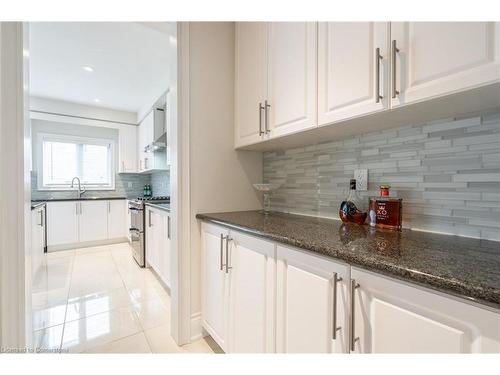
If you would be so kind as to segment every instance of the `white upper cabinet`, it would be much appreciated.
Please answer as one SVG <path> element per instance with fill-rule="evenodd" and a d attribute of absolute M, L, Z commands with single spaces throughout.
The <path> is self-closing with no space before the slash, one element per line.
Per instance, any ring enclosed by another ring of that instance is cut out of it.
<path fill-rule="evenodd" d="M 316 41 L 317 32 L 316 23 L 294 22 L 264 23 L 241 22 L 236 24 L 235 89 L 235 146 L 239 147 L 260 142 L 264 140 L 309 129 L 317 126 L 316 110 L 317 96 L 316 76 L 317 66 Z"/>
<path fill-rule="evenodd" d="M 136 173 L 138 170 L 137 158 L 138 140 L 138 127 L 131 125 L 120 125 L 119 130 L 119 154 L 118 173 Z"/>
<path fill-rule="evenodd" d="M 393 55 L 391 93 L 393 107 L 408 103 L 416 102 L 447 94 L 465 90 L 500 80 L 500 23 L 486 22 L 393 22 L 391 26 L 391 44 L 393 48 Z"/>
<path fill-rule="evenodd" d="M 264 114 L 264 105 L 267 95 L 267 23 L 261 22 L 241 22 L 236 24 L 235 67 L 235 122 L 236 124 L 235 141 L 236 147 L 259 142 L 265 133 Z"/>
<path fill-rule="evenodd" d="M 350 269 L 349 265 L 305 253 L 299 250 L 277 245 L 277 306 L 276 349 L 278 353 L 349 353 L 348 349 L 349 281 Z"/>
<path fill-rule="evenodd" d="M 353 328 L 354 353 L 483 353 L 500 352 L 500 314 L 446 297 L 394 280 L 352 267 L 351 274 L 353 299 L 354 297 Z"/>
<path fill-rule="evenodd" d="M 96 241 L 108 239 L 108 202 L 103 200 L 97 201 L 85 201 L 79 202 L 79 241 L 81 242 Z M 123 220 L 119 222 L 123 225 Z"/>
<path fill-rule="evenodd" d="M 271 353 L 275 351 L 274 321 L 275 311 L 275 244 L 271 242 L 262 240 L 236 231 L 231 231 L 229 253 L 224 261 L 227 265 L 227 270 L 230 275 L 230 307 L 229 320 L 230 328 L 229 347 L 231 353 Z"/>
<path fill-rule="evenodd" d="M 389 47 L 389 37 L 390 27 L 388 22 L 333 22 L 329 23 L 319 23 L 318 30 L 318 122 L 320 126 L 382 110 L 388 108 L 389 100 L 387 95 L 389 74 Z"/>
<path fill-rule="evenodd" d="M 269 24 L 268 39 L 268 107 L 263 110 L 268 117 L 268 127 L 272 138 L 309 129 L 317 126 L 317 74 L 317 24 L 308 22 L 274 22 Z"/>

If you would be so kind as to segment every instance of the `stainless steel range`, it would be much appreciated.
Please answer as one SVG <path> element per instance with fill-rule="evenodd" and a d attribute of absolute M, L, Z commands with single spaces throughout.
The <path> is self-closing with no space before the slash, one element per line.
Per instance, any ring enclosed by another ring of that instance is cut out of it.
<path fill-rule="evenodd" d="M 170 197 L 166 196 L 159 196 L 157 197 L 141 197 L 129 202 L 128 207 L 131 217 L 131 225 L 129 229 L 131 247 L 133 248 L 133 256 L 140 267 L 145 267 L 146 259 L 145 253 L 146 245 L 145 220 L 145 202 L 160 203 L 170 203 Z"/>

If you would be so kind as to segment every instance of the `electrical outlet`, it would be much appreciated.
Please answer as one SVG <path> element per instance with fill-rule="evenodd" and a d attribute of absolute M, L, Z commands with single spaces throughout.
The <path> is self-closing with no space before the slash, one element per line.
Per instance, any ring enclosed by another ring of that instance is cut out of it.
<path fill-rule="evenodd" d="M 359 170 L 355 170 L 354 173 L 354 178 L 356 181 L 356 190 L 361 191 L 367 191 L 368 181 L 368 170 L 366 169 L 361 169 Z"/>

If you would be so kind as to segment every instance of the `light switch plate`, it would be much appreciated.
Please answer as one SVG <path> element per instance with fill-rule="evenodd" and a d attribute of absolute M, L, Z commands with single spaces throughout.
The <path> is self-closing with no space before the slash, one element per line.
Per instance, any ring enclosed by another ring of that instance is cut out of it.
<path fill-rule="evenodd" d="M 368 171 L 369 170 L 365 169 L 354 170 L 354 178 L 356 181 L 356 190 L 361 191 L 367 191 L 368 181 Z"/>

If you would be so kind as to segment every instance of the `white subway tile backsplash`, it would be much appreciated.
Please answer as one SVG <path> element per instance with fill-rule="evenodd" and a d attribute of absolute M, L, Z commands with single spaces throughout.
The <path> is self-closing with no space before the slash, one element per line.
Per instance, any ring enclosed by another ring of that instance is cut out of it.
<path fill-rule="evenodd" d="M 403 198 L 404 225 L 413 228 L 488 239 L 500 240 L 500 160 L 500 113 L 490 113 L 479 116 L 475 115 L 457 120 L 445 119 L 429 123 L 361 135 L 344 140 L 282 151 L 264 152 L 264 181 L 283 183 L 272 198 L 272 209 L 302 214 L 338 217 L 338 208 L 348 191 L 349 182 L 355 169 L 369 169 L 369 191 L 360 193 L 364 197 L 378 194 L 378 184 L 389 183 L 392 187 L 392 192 Z"/>

